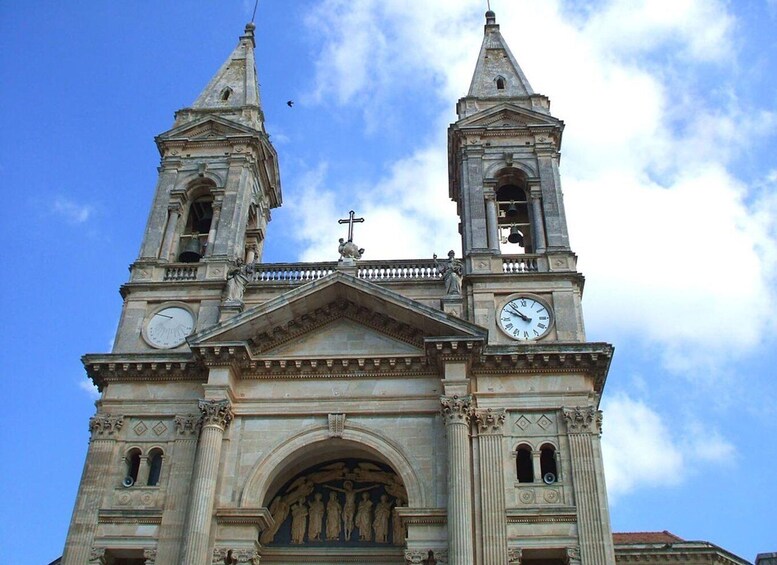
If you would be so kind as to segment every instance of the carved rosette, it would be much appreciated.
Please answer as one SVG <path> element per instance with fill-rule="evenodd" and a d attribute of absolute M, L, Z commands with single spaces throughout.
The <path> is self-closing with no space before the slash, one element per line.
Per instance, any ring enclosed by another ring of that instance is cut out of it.
<path fill-rule="evenodd" d="M 601 434 L 602 426 L 602 412 L 591 406 L 583 407 L 578 407 L 571 409 L 565 409 L 564 412 L 568 432 L 575 434 L 592 433 Z"/>
<path fill-rule="evenodd" d="M 124 423 L 123 416 L 96 415 L 89 420 L 89 428 L 93 438 L 100 437 L 112 436 L 118 433 L 121 429 Z"/>
<path fill-rule="evenodd" d="M 522 558 L 522 548 L 508 548 L 508 565 L 520 565 Z"/>
<path fill-rule="evenodd" d="M 202 426 L 216 426 L 226 430 L 233 419 L 230 400 L 223 400 L 217 401 L 199 400 L 199 408 L 202 414 Z"/>
<path fill-rule="evenodd" d="M 179 415 L 174 418 L 177 434 L 181 436 L 194 436 L 198 435 L 200 430 L 202 419 L 200 416 L 183 416 Z"/>
<path fill-rule="evenodd" d="M 581 554 L 579 547 L 570 547 L 566 549 L 566 553 L 568 565 L 582 565 Z"/>
<path fill-rule="evenodd" d="M 502 431 L 504 422 L 506 418 L 506 411 L 502 409 L 500 410 L 494 410 L 490 408 L 486 409 L 475 410 L 474 415 L 475 421 L 479 434 L 500 434 Z"/>
<path fill-rule="evenodd" d="M 446 424 L 460 423 L 469 424 L 472 410 L 471 407 L 471 396 L 461 397 L 455 395 L 451 397 L 444 396 L 440 397 L 441 407 L 441 412 L 445 420 Z"/>

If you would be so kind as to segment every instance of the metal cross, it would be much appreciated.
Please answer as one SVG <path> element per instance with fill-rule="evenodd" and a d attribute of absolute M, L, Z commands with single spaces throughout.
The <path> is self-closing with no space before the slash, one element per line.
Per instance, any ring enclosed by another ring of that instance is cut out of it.
<path fill-rule="evenodd" d="M 349 224 L 348 231 L 348 242 L 353 242 L 353 223 L 361 223 L 365 221 L 364 218 L 354 218 L 355 213 L 352 209 L 349 213 L 349 218 L 345 219 L 339 219 L 338 222 L 340 224 Z"/>

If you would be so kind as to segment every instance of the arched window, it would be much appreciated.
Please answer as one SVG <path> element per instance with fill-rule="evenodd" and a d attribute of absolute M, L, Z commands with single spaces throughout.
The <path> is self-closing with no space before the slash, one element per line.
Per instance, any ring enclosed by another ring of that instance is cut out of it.
<path fill-rule="evenodd" d="M 197 198 L 190 204 L 186 222 L 179 247 L 180 250 L 178 258 L 179 261 L 188 263 L 197 262 L 201 259 L 204 253 L 213 217 L 212 195 L 205 195 Z"/>
<path fill-rule="evenodd" d="M 496 87 L 499 90 L 504 90 L 505 88 L 506 82 L 504 78 L 500 76 L 495 79 Z"/>
<path fill-rule="evenodd" d="M 552 484 L 558 480 L 558 474 L 555 453 L 555 449 L 551 444 L 546 444 L 541 447 L 540 464 L 543 481 L 547 484 Z"/>
<path fill-rule="evenodd" d="M 134 485 L 137 480 L 140 467 L 140 461 L 141 453 L 139 449 L 135 448 L 128 452 L 125 458 L 126 468 L 126 472 L 123 481 L 124 486 L 129 487 Z"/>
<path fill-rule="evenodd" d="M 149 454 L 148 460 L 149 470 L 147 485 L 150 486 L 158 486 L 161 474 L 163 458 L 163 453 L 161 449 L 153 449 Z"/>
<path fill-rule="evenodd" d="M 523 445 L 518 448 L 516 456 L 517 474 L 518 481 L 521 483 L 530 483 L 534 482 L 534 474 L 532 458 L 532 452 L 530 446 Z"/>
<path fill-rule="evenodd" d="M 523 172 L 517 169 L 508 169 L 506 173 L 502 174 L 498 180 L 498 187 L 496 191 L 496 197 L 498 209 L 498 226 L 500 233 L 501 243 L 510 245 L 505 251 L 512 253 L 535 253 L 532 237 L 531 220 L 529 208 L 527 176 Z M 510 252 L 510 247 L 516 250 Z"/>
<path fill-rule="evenodd" d="M 225 87 L 221 93 L 221 97 L 220 97 L 222 101 L 228 101 L 232 93 L 232 91 L 229 87 Z"/>

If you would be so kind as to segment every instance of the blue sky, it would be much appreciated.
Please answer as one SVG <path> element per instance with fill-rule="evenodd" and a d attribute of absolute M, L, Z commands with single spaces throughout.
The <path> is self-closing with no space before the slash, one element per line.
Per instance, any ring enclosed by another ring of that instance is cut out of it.
<path fill-rule="evenodd" d="M 773 0 L 614 0 L 583 3 L 557 0 L 491 0 L 502 31 L 535 90 L 551 97 L 553 114 L 566 122 L 561 172 L 572 244 L 587 280 L 584 301 L 589 339 L 613 342 L 617 349 L 604 396 L 604 443 L 614 531 L 669 530 L 684 538 L 709 540 L 753 561 L 757 552 L 777 551 L 777 532 L 772 518 L 777 500 L 777 403 L 777 291 L 777 161 L 777 3 Z M 85 455 L 94 399 L 79 360 L 82 354 L 109 351 L 121 306 L 118 290 L 137 254 L 156 179 L 157 153 L 152 137 L 171 127 L 174 110 L 190 105 L 236 44 L 253 8 L 253 2 L 54 2 L 0 2 L 0 180 L 6 200 L 2 209 L 3 265 L 0 295 L 3 352 L 2 475 L 5 479 L 0 538 L 5 553 L 45 564 L 61 552 Z M 446 127 L 454 118 L 455 102 L 467 92 L 481 38 L 485 2 L 462 0 L 370 0 L 261 0 L 257 18 L 257 60 L 267 126 L 280 156 L 284 206 L 272 214 L 264 262 L 337 259 L 338 218 L 353 208 L 368 220 L 357 227 L 357 242 L 367 249 L 366 258 L 428 257 L 458 248 L 455 208 L 447 199 Z"/>

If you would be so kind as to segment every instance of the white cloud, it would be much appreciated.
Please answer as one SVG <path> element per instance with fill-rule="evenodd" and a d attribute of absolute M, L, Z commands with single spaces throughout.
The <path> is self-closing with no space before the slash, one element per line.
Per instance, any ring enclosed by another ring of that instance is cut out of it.
<path fill-rule="evenodd" d="M 666 487 L 680 484 L 704 465 L 711 463 L 726 465 L 733 463 L 734 447 L 715 430 L 709 430 L 697 422 L 688 423 L 673 419 L 672 429 L 667 425 L 659 414 L 642 401 L 633 399 L 625 394 L 618 394 L 607 398 L 603 404 L 605 415 L 602 447 L 608 490 L 612 501 L 641 487 Z"/>
<path fill-rule="evenodd" d="M 99 399 L 100 393 L 95 385 L 88 378 L 84 377 L 83 379 L 78 382 L 78 387 L 89 395 L 89 397 L 95 400 Z"/>
<path fill-rule="evenodd" d="M 51 211 L 55 214 L 61 217 L 67 222 L 74 225 L 84 224 L 94 213 L 94 207 L 87 204 L 81 204 L 63 196 L 58 196 L 53 199 L 51 206 Z"/>

